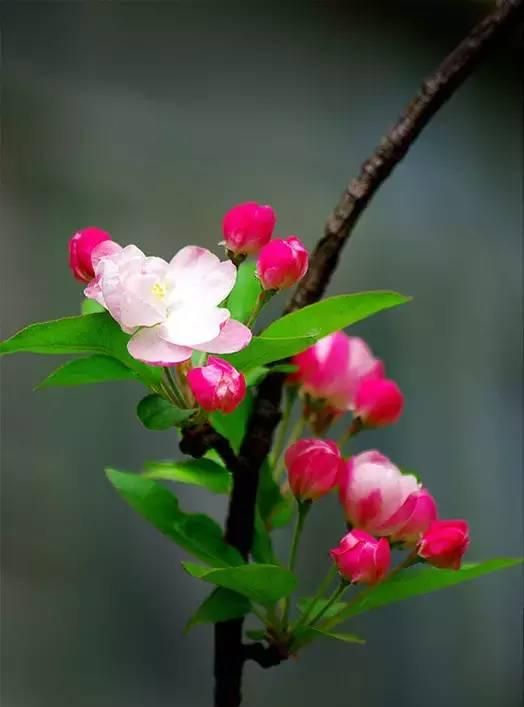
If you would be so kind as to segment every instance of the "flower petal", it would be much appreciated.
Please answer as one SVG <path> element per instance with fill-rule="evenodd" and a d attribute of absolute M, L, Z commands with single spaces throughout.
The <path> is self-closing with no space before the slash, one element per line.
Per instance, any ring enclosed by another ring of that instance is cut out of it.
<path fill-rule="evenodd" d="M 186 302 L 196 302 L 201 305 L 211 305 L 215 306 L 221 303 L 231 291 L 235 283 L 237 272 L 235 267 L 231 261 L 221 262 L 217 256 L 206 249 L 195 246 L 187 246 L 178 252 L 170 262 L 169 271 L 169 276 L 174 286 L 174 299 Z"/>
<path fill-rule="evenodd" d="M 250 343 L 252 336 L 250 329 L 243 324 L 235 320 L 229 319 L 222 327 L 218 336 L 210 341 L 193 346 L 195 350 L 216 354 L 225 354 L 234 353 L 244 348 Z"/>
<path fill-rule="evenodd" d="M 156 326 L 151 328 L 144 328 L 138 331 L 130 340 L 127 347 L 130 354 L 136 359 L 152 365 L 167 366 L 182 362 L 188 360 L 191 356 L 191 348 L 179 346 L 168 342 L 161 338 L 161 326 Z"/>
<path fill-rule="evenodd" d="M 162 337 L 168 342 L 182 346 L 189 346 L 193 348 L 205 341 L 212 340 L 219 336 L 222 324 L 229 318 L 229 311 L 223 308 L 211 307 L 203 308 L 184 304 L 174 308 L 162 325 Z"/>

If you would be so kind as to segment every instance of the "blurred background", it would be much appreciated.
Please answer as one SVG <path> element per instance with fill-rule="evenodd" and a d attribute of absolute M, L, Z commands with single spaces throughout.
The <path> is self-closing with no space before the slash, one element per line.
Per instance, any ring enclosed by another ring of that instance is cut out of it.
<path fill-rule="evenodd" d="M 491 4 L 471 1 L 379 2 L 349 1 L 338 3 L 85 2 L 1 3 L 3 68 L 1 305 L 3 338 L 30 322 L 78 313 L 81 291 L 66 268 L 66 240 L 80 227 L 98 224 L 116 238 L 167 258 L 187 242 L 216 248 L 223 212 L 245 199 L 270 203 L 278 210 L 280 235 L 297 234 L 312 247 L 340 192 L 420 83 Z M 351 330 L 366 338 L 407 394 L 406 412 L 397 427 L 366 436 L 363 445 L 378 447 L 401 466 L 418 471 L 439 501 L 443 516 L 468 518 L 472 528 L 471 560 L 522 553 L 522 160 L 520 50 L 517 36 L 494 54 L 437 116 L 365 214 L 331 284 L 330 293 L 389 288 L 414 296 L 412 304 L 377 316 Z M 177 456 L 177 437 L 143 430 L 134 415 L 142 390 L 130 383 L 33 392 L 33 388 L 60 360 L 22 355 L 2 362 L 2 707 L 162 707 L 211 705 L 212 632 L 201 626 L 184 638 L 182 627 L 209 589 L 181 571 L 182 552 L 133 513 L 115 494 L 102 473 L 106 465 L 137 471 L 145 461 Z M 331 707 L 435 706 L 517 707 L 522 701 L 522 575 L 517 568 L 434 595 L 395 605 L 355 620 L 353 629 L 368 638 L 366 647 L 317 643 L 300 657 L 266 673 L 252 663 L 246 669 L 245 704 L 254 707 L 310 707 L 328 699 Z M 342 533 L 334 498 L 312 513 L 299 566 L 309 590 L 327 566 L 326 553 Z M 223 519 L 224 501 L 188 487 L 178 489 L 183 506 Z M 285 548 L 287 531 L 280 531 L 278 545 Z M 284 299 L 271 304 L 276 316 Z"/>

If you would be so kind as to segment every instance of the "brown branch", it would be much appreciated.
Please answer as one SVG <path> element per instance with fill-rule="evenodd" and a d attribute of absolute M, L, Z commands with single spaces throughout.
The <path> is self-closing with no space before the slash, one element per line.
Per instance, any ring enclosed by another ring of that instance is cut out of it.
<path fill-rule="evenodd" d="M 316 301 L 322 296 L 337 265 L 342 248 L 349 238 L 362 213 L 378 189 L 405 155 L 425 126 L 511 26 L 522 14 L 524 0 L 499 0 L 493 12 L 478 24 L 423 84 L 417 96 L 407 107 L 398 122 L 382 140 L 371 157 L 363 163 L 359 176 L 350 183 L 327 221 L 323 236 L 312 254 L 309 271 L 300 284 L 286 311 L 298 309 Z M 257 486 L 260 468 L 271 447 L 272 437 L 279 420 L 279 409 L 284 377 L 280 374 L 272 374 L 260 385 L 252 416 L 237 460 L 231 460 L 234 480 L 226 527 L 226 539 L 247 557 L 252 543 Z M 260 652 L 268 649 L 256 645 L 253 649 L 242 645 L 242 619 L 217 624 L 215 628 L 215 707 L 238 707 L 241 702 L 241 683 L 243 664 L 247 657 L 255 658 L 261 665 L 270 665 L 272 658 Z"/>

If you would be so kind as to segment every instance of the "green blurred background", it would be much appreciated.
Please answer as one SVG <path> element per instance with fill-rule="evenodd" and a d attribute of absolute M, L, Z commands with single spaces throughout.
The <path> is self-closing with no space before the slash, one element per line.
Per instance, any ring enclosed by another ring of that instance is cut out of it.
<path fill-rule="evenodd" d="M 275 205 L 280 235 L 299 234 L 312 247 L 339 193 L 419 84 L 491 3 L 469 2 L 348 2 L 337 3 L 127 2 L 3 3 L 0 9 L 3 47 L 2 220 L 1 296 L 3 337 L 28 323 L 78 312 L 81 291 L 66 269 L 66 241 L 75 230 L 91 223 L 109 230 L 117 240 L 168 258 L 182 245 L 195 242 L 213 248 L 220 239 L 220 217 L 233 203 L 254 199 Z M 507 41 L 439 114 L 365 214 L 333 280 L 331 293 L 390 287 L 414 296 L 414 303 L 370 320 L 352 330 L 366 338 L 407 394 L 406 414 L 396 427 L 366 436 L 363 445 L 378 447 L 400 465 L 418 472 L 439 500 L 443 516 L 469 518 L 472 531 L 471 559 L 522 552 L 522 409 L 521 405 L 522 223 L 521 50 L 518 37 Z M 114 493 L 102 473 L 105 465 L 137 470 L 145 460 L 176 456 L 176 436 L 144 431 L 134 415 L 140 387 L 121 384 L 33 393 L 32 389 L 59 361 L 22 355 L 3 361 L 2 373 L 2 707 L 181 707 L 210 705 L 212 654 L 211 628 L 202 627 L 183 638 L 182 626 L 208 590 L 179 569 L 185 555 L 133 514 Z M 246 668 L 246 706 L 311 707 L 327 700 L 332 707 L 442 706 L 515 707 L 521 702 L 522 657 L 521 614 L 522 576 L 516 569 L 356 619 L 354 628 L 369 639 L 365 648 L 324 643 L 268 673 L 251 664 Z M 341 520 L 332 498 L 312 513 L 299 568 L 308 589 L 327 566 L 326 552 L 341 536 Z M 223 518 L 224 501 L 190 488 L 181 488 L 182 505 Z M 284 300 L 272 304 L 275 316 Z"/>

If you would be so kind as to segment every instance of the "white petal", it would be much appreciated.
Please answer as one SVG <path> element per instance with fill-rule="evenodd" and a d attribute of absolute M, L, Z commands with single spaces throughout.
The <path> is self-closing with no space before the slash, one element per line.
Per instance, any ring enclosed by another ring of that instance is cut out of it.
<path fill-rule="evenodd" d="M 235 320 L 229 319 L 222 327 L 219 335 L 214 339 L 205 343 L 193 346 L 197 350 L 209 353 L 222 354 L 234 353 L 244 348 L 250 343 L 252 336 L 250 329 L 246 326 Z"/>
<path fill-rule="evenodd" d="M 175 308 L 169 315 L 162 327 L 162 335 L 165 340 L 178 345 L 194 347 L 203 342 L 214 339 L 219 335 L 222 324 L 230 317 L 228 309 L 213 307 L 199 308 L 184 305 Z"/>
<path fill-rule="evenodd" d="M 171 261 L 169 268 L 169 280 L 174 285 L 173 300 L 200 305 L 219 305 L 231 291 L 235 284 L 237 272 L 232 262 L 228 261 L 221 262 L 218 257 L 206 249 L 194 246 L 188 246 L 177 253 Z"/>
<path fill-rule="evenodd" d="M 190 348 L 178 346 L 165 341 L 160 337 L 160 327 L 156 326 L 151 328 L 144 328 L 138 331 L 130 340 L 127 347 L 130 354 L 136 359 L 154 365 L 169 365 L 182 362 L 188 360 L 191 356 L 192 352 Z"/>

